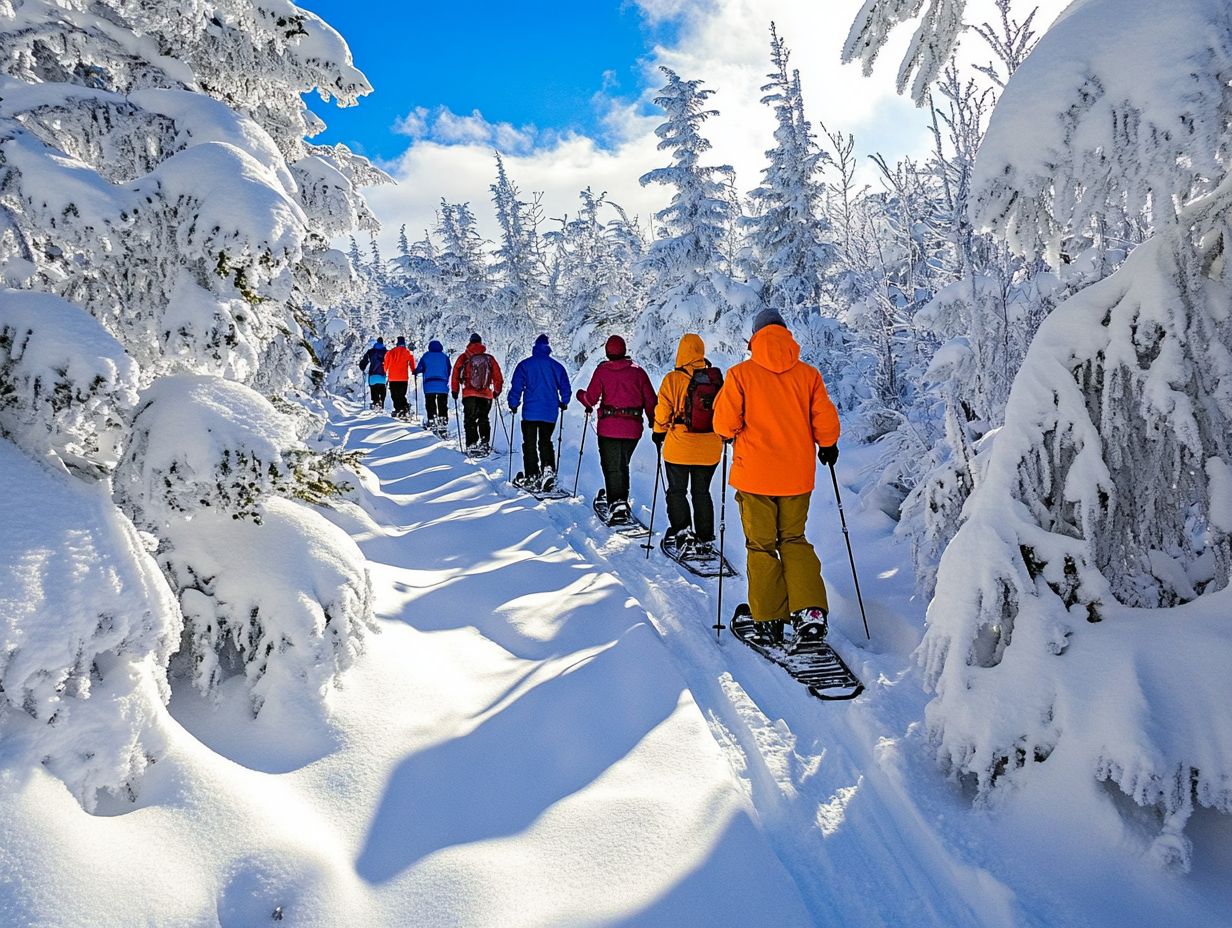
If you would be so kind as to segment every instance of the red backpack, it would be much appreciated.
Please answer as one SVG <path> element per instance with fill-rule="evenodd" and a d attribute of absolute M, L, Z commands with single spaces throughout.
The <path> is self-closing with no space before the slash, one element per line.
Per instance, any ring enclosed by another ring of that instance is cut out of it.
<path fill-rule="evenodd" d="M 675 420 L 677 424 L 683 425 L 688 432 L 709 433 L 713 432 L 713 409 L 715 400 L 723 383 L 721 370 L 711 366 L 707 365 L 691 374 L 682 412 Z"/>
<path fill-rule="evenodd" d="M 489 389 L 493 382 L 493 377 L 491 361 L 491 357 L 485 353 L 471 355 L 465 367 L 465 384 L 467 388 L 476 391 L 483 392 Z"/>

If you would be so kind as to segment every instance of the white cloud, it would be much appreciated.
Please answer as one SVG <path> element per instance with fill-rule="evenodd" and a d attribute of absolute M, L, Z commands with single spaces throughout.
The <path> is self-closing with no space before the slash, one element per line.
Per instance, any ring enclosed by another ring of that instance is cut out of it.
<path fill-rule="evenodd" d="M 393 127 L 395 133 L 409 136 L 415 139 L 424 138 L 428 133 L 428 124 L 429 110 L 425 107 L 420 106 L 410 113 L 396 121 Z"/>
<path fill-rule="evenodd" d="M 702 78 L 715 93 L 711 101 L 721 114 L 707 123 L 712 162 L 733 164 L 742 191 L 758 184 L 766 148 L 772 147 L 773 116 L 760 99 L 768 63 L 769 22 L 773 19 L 792 52 L 791 66 L 800 70 L 808 115 L 813 122 L 855 134 L 861 153 L 883 152 L 891 158 L 924 152 L 929 141 L 924 114 L 894 93 L 893 77 L 910 32 L 901 29 L 871 78 L 863 78 L 858 65 L 842 66 L 839 49 L 863 0 L 827 0 L 811 4 L 793 0 L 635 0 L 649 22 L 676 21 L 676 38 L 670 46 L 657 46 L 645 61 L 644 84 L 637 99 L 611 97 L 608 83 L 594 98 L 602 113 L 603 144 L 594 139 L 487 121 L 477 109 L 465 117 L 444 109 L 418 109 L 399 121 L 397 129 L 414 139 L 405 153 L 387 168 L 400 185 L 372 190 L 370 199 L 386 230 L 381 238 L 391 247 L 403 222 L 418 235 L 431 224 L 440 198 L 473 203 L 485 235 L 496 235 L 488 188 L 494 174 L 492 148 L 503 151 L 510 174 L 524 192 L 542 191 L 548 217 L 575 212 L 577 192 L 588 184 L 644 218 L 665 205 L 671 192 L 662 187 L 640 188 L 637 178 L 665 161 L 652 132 L 661 119 L 648 104 L 663 81 L 657 67 L 664 64 L 687 78 Z M 1068 0 L 1041 0 L 1037 27 L 1050 23 Z M 993 14 L 990 0 L 971 0 L 971 16 Z"/>

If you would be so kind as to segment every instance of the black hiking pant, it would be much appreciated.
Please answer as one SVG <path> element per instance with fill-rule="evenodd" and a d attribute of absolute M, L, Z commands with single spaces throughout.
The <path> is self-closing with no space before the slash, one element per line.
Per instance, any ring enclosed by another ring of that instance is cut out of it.
<path fill-rule="evenodd" d="M 428 420 L 441 419 L 447 421 L 448 417 L 447 393 L 425 393 L 425 400 Z"/>
<path fill-rule="evenodd" d="M 666 502 L 670 526 L 669 535 L 692 527 L 698 541 L 714 541 L 714 509 L 710 488 L 717 465 L 690 465 L 666 463 Z M 690 488 L 692 505 L 690 512 Z"/>
<path fill-rule="evenodd" d="M 523 419 L 521 423 L 523 446 L 524 476 L 529 477 L 539 476 L 542 468 L 556 468 L 556 463 L 552 437 L 555 422 L 530 421 Z"/>
<path fill-rule="evenodd" d="M 408 415 L 411 410 L 407 401 L 408 381 L 389 381 L 389 388 L 390 394 L 392 401 L 394 415 Z"/>
<path fill-rule="evenodd" d="M 470 447 L 480 442 L 491 446 L 491 424 L 490 419 L 492 400 L 484 397 L 464 397 L 462 401 L 466 447 Z"/>
<path fill-rule="evenodd" d="M 370 388 L 371 402 L 375 405 L 383 409 L 386 395 L 386 384 L 370 384 Z"/>
<path fill-rule="evenodd" d="M 621 500 L 628 501 L 630 478 L 629 474 L 631 458 L 640 439 L 611 438 L 600 436 L 598 440 L 601 466 L 605 481 L 607 499 L 610 503 Z"/>

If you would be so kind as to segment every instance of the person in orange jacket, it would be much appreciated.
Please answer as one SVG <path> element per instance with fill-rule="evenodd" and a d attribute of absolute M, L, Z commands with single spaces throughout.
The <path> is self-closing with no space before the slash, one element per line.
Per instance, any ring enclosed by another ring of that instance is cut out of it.
<path fill-rule="evenodd" d="M 828 603 L 819 559 L 804 533 L 816 471 L 815 459 L 829 465 L 837 461 L 840 422 L 819 370 L 800 360 L 800 350 L 778 311 L 767 308 L 757 315 L 749 344 L 752 358 L 733 367 L 715 402 L 714 430 L 734 445 L 729 484 L 735 489 L 746 538 L 749 603 L 760 641 L 782 642 L 784 621 L 790 618 L 797 640 L 826 636 Z"/>
<path fill-rule="evenodd" d="M 666 468 L 666 500 L 669 525 L 664 541 L 681 557 L 713 557 L 714 513 L 710 486 L 722 452 L 722 439 L 713 429 L 711 418 L 715 392 L 722 383 L 722 375 L 705 360 L 705 345 L 699 335 L 688 333 L 680 339 L 674 369 L 665 376 L 660 386 L 655 413 L 653 439 L 660 449 Z M 690 487 L 693 506 L 690 511 Z"/>
<path fill-rule="evenodd" d="M 454 365 L 451 380 L 451 394 L 456 401 L 462 393 L 466 452 L 484 454 L 491 449 L 491 410 L 494 399 L 499 396 L 503 387 L 503 376 L 496 359 L 487 352 L 479 333 L 472 333 L 466 350 L 459 356 Z"/>
<path fill-rule="evenodd" d="M 407 346 L 405 336 L 398 336 L 396 346 L 388 352 L 385 358 L 385 371 L 388 379 L 390 393 L 393 404 L 393 414 L 394 418 L 410 419 L 410 407 L 407 401 L 407 394 L 410 377 L 415 365 L 414 356 Z"/>

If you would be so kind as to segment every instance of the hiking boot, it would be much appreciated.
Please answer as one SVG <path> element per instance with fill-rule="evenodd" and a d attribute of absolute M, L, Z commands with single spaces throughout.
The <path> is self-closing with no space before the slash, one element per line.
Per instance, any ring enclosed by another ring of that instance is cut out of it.
<path fill-rule="evenodd" d="M 784 620 L 769 620 L 765 621 L 754 621 L 753 630 L 748 637 L 750 641 L 757 645 L 764 647 L 781 646 L 784 642 Z"/>
<path fill-rule="evenodd" d="M 687 529 L 682 529 L 673 536 L 675 544 L 675 550 L 676 556 L 682 560 L 690 559 L 696 556 L 696 540 L 691 531 Z"/>
<path fill-rule="evenodd" d="M 828 625 L 827 612 L 819 607 L 810 607 L 803 609 L 797 610 L 790 615 L 794 631 L 794 645 L 809 641 L 823 641 L 828 633 Z"/>
<path fill-rule="evenodd" d="M 718 552 L 714 545 L 713 541 L 707 540 L 696 540 L 694 550 L 694 556 L 699 559 L 709 560 L 718 558 Z"/>
<path fill-rule="evenodd" d="M 555 488 L 556 480 L 556 474 L 554 468 L 548 466 L 543 470 L 539 484 L 539 489 L 543 492 L 551 491 Z"/>
<path fill-rule="evenodd" d="M 511 481 L 512 485 L 520 489 L 529 489 L 529 484 L 528 480 L 522 472 L 519 472 Z"/>
<path fill-rule="evenodd" d="M 617 500 L 611 502 L 609 508 L 609 524 L 628 524 L 632 522 L 632 518 L 630 506 L 627 500 Z"/>

